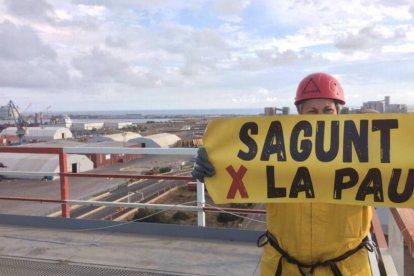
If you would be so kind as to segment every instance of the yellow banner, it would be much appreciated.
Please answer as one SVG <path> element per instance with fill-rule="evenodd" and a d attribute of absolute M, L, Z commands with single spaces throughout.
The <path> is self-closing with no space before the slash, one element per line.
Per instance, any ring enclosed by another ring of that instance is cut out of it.
<path fill-rule="evenodd" d="M 403 207 L 414 207 L 413 191 L 414 187 L 414 115 L 400 114 L 361 114 L 357 115 L 316 115 L 270 116 L 242 117 L 212 120 L 202 140 L 210 160 L 217 173 L 212 177 L 206 177 L 205 181 L 209 193 L 216 203 L 279 202 L 314 202 Z"/>

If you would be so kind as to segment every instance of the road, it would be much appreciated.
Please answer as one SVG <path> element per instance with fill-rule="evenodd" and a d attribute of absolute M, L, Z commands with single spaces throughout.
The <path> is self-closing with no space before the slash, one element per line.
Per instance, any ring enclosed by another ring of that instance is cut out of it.
<path fill-rule="evenodd" d="M 143 180 L 119 186 L 119 188 L 109 193 L 105 193 L 103 197 L 99 197 L 99 201 L 120 202 L 145 202 L 177 186 L 186 185 L 186 181 L 168 180 Z M 119 208 L 102 206 L 98 207 L 92 206 L 82 206 L 71 211 L 71 217 L 89 219 L 111 219 L 117 216 L 117 213 L 124 210 Z"/>

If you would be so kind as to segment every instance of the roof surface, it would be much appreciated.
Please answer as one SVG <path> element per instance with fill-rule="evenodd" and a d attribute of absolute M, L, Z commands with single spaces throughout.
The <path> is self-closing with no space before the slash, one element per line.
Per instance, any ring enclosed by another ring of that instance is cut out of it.
<path fill-rule="evenodd" d="M 25 269 L 20 261 L 43 263 L 48 263 L 47 268 L 39 268 L 56 274 L 41 274 L 45 275 L 56 275 L 64 269 L 69 272 L 77 270 L 76 274 L 67 273 L 63 275 L 84 275 L 90 269 L 95 268 L 118 270 L 118 274 L 112 275 L 221 275 L 259 275 L 258 263 L 260 259 L 261 249 L 256 247 L 254 239 L 260 234 L 255 231 L 212 228 L 204 228 L 193 226 L 168 225 L 132 222 L 128 224 L 105 221 L 94 221 L 24 216 L 0 215 L 0 231 L 2 235 L 2 242 L 0 264 L 5 258 L 14 260 L 15 266 L 10 275 L 23 275 L 16 273 Z M 120 274 L 123 272 L 136 272 L 132 274 Z M 89 273 L 86 275 L 111 275 Z M 38 267 L 32 264 L 32 270 Z"/>
<path fill-rule="evenodd" d="M 119 133 L 106 135 L 95 137 L 89 140 L 88 142 L 93 142 L 112 141 L 121 142 L 128 141 L 128 140 L 140 137 L 142 137 L 143 136 L 139 134 L 134 132 L 122 132 L 124 133 Z"/>
<path fill-rule="evenodd" d="M 27 128 L 26 129 L 26 137 L 53 137 L 57 134 L 64 133 L 68 136 L 66 137 L 72 137 L 72 134 L 70 130 L 66 128 L 62 127 L 29 127 Z M 18 128 L 14 127 L 9 127 L 5 129 L 0 133 L 7 135 L 15 135 Z"/>
<path fill-rule="evenodd" d="M 127 142 L 136 143 L 147 143 L 151 141 L 156 144 L 157 144 L 161 147 L 168 147 L 173 145 L 180 140 L 181 140 L 177 135 L 168 133 L 157 133 L 159 134 L 155 134 L 141 137 L 132 139 Z"/>

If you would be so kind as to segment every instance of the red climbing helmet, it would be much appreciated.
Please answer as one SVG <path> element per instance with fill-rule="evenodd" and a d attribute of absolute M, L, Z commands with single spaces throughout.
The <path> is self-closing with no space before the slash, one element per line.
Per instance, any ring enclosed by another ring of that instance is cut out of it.
<path fill-rule="evenodd" d="M 296 91 L 295 104 L 296 105 L 305 100 L 312 99 L 330 99 L 335 100 L 342 104 L 345 104 L 344 94 L 341 86 L 339 82 L 332 76 L 328 74 L 324 73 L 314 73 L 305 77 L 300 83 Z"/>

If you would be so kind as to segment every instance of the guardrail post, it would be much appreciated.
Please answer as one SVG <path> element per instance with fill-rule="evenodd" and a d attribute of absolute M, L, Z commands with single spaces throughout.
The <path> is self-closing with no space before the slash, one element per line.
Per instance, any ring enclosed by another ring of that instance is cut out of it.
<path fill-rule="evenodd" d="M 198 226 L 203 227 L 205 227 L 206 226 L 205 221 L 205 213 L 203 209 L 205 206 L 205 198 L 204 187 L 204 183 L 198 180 L 198 179 L 196 180 L 197 186 L 197 205 L 201 210 L 200 209 L 197 213 L 198 221 Z"/>
<path fill-rule="evenodd" d="M 70 199 L 69 198 L 68 178 L 65 174 L 67 173 L 67 154 L 65 154 L 62 148 L 59 153 L 59 157 L 60 177 L 61 201 L 62 200 L 66 201 Z M 68 203 L 64 203 L 61 205 L 62 211 L 62 217 L 66 218 L 70 218 L 70 208 Z"/>
<path fill-rule="evenodd" d="M 396 221 L 393 216 L 392 212 L 389 212 L 388 229 L 388 241 L 390 252 L 396 268 L 398 272 L 398 275 L 404 275 L 404 239 L 402 234 Z"/>

